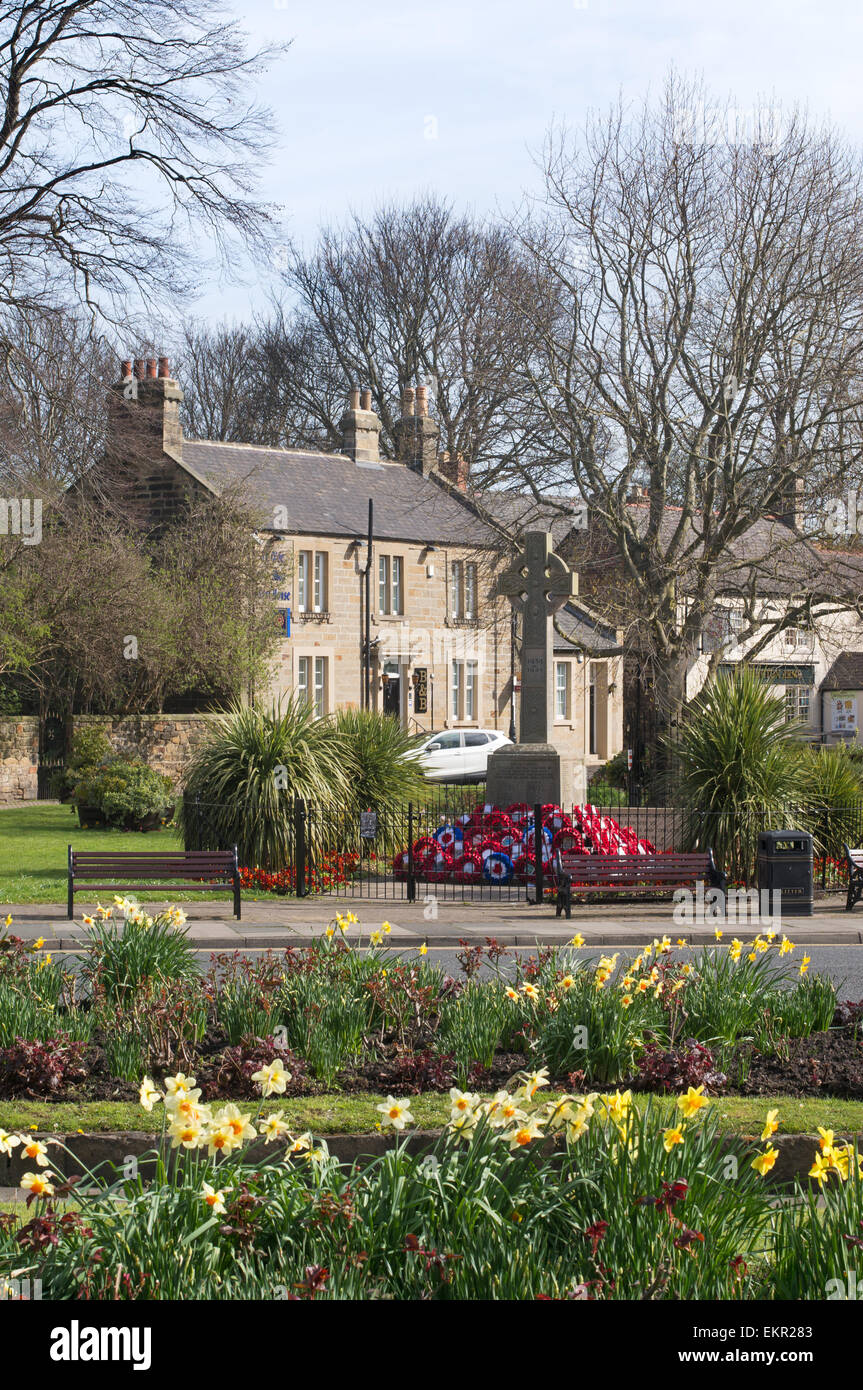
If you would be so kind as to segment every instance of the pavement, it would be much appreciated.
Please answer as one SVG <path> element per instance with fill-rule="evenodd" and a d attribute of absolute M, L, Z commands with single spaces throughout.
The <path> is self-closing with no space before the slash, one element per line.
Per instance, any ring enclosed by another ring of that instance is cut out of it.
<path fill-rule="evenodd" d="M 438 897 L 412 903 L 396 898 L 336 895 L 302 900 L 243 899 L 241 922 L 233 920 L 230 902 L 183 903 L 189 937 L 200 951 L 277 948 L 301 944 L 320 934 L 337 913 L 355 912 L 360 924 L 351 928 L 352 939 L 391 924 L 386 944 L 403 949 L 410 946 L 453 947 L 462 939 L 483 943 L 490 936 L 509 946 L 533 946 L 539 943 L 564 944 L 579 932 L 588 946 L 638 946 L 663 935 L 697 946 L 715 942 L 715 923 L 681 919 L 681 905 L 669 901 L 574 905 L 571 919 L 556 918 L 553 904 L 537 905 L 517 900 L 450 901 Z M 747 942 L 770 928 L 785 933 L 798 945 L 845 946 L 863 944 L 863 907 L 849 914 L 844 909 L 844 894 L 817 900 L 813 916 L 752 917 L 738 906 L 737 917 L 721 924 L 725 942 L 736 936 Z M 12 931 L 25 939 L 44 938 L 45 950 L 74 951 L 85 933 L 80 918 L 96 906 L 80 899 L 76 904 L 76 920 L 68 922 L 64 904 L 9 904 L 0 911 L 13 917 Z M 145 904 L 152 914 L 165 904 Z"/>

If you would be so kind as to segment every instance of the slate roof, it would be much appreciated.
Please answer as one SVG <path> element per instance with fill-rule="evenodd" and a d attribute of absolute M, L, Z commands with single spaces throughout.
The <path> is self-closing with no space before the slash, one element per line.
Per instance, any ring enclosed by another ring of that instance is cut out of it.
<path fill-rule="evenodd" d="M 613 650 L 618 644 L 615 630 L 592 614 L 588 609 L 576 603 L 570 603 L 561 608 L 557 615 L 557 621 L 561 629 L 578 644 L 594 653 Z M 555 629 L 553 645 L 555 652 L 573 654 L 573 645 Z"/>
<path fill-rule="evenodd" d="M 834 662 L 821 685 L 822 690 L 863 690 L 863 651 L 847 651 L 841 653 Z"/>
<path fill-rule="evenodd" d="M 374 503 L 374 533 L 378 540 L 501 548 L 500 536 L 480 519 L 472 507 L 432 477 L 425 478 L 401 463 L 383 462 L 378 465 L 355 463 L 349 456 L 183 439 L 183 462 L 217 492 L 234 485 L 248 490 L 249 501 L 268 511 L 280 505 L 287 509 L 289 533 L 358 537 L 366 534 L 369 497 Z"/>
<path fill-rule="evenodd" d="M 773 516 L 766 515 L 757 519 L 737 538 L 728 545 L 715 574 L 718 593 L 728 595 L 747 593 L 751 585 L 762 595 L 789 597 L 803 590 L 812 590 L 820 599 L 830 597 L 855 598 L 863 594 L 863 557 L 860 553 L 821 548 Z M 682 566 L 681 587 L 684 593 L 688 587 L 686 570 L 693 567 L 702 549 L 694 518 L 685 525 L 683 539 L 675 540 L 681 514 L 680 507 L 666 505 L 660 524 L 658 542 L 660 553 L 666 553 L 673 543 L 677 545 L 677 562 Z M 627 509 L 639 535 L 644 535 L 649 521 L 649 503 L 630 500 Z M 591 531 L 589 526 L 588 531 L 571 533 L 584 567 L 590 567 L 589 551 Z M 613 568 L 617 561 L 616 551 L 601 558 L 598 563 Z M 582 554 L 580 545 L 587 546 L 588 556 Z"/>
<path fill-rule="evenodd" d="M 573 527 L 575 515 L 581 503 L 576 495 L 550 495 L 545 502 L 539 502 L 529 493 L 488 489 L 477 493 L 477 501 L 497 522 L 517 539 L 525 529 L 545 529 L 551 531 L 554 547 L 558 546 L 569 534 Z"/>

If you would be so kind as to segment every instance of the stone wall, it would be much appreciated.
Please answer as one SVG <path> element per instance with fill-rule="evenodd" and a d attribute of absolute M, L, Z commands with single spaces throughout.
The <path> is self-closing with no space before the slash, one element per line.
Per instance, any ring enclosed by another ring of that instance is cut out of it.
<path fill-rule="evenodd" d="M 74 730 L 97 726 L 104 730 L 115 752 L 125 757 L 145 762 L 161 773 L 169 775 L 176 785 L 181 786 L 190 757 L 206 738 L 214 716 L 203 714 L 153 714 L 126 717 L 94 716 L 78 715 L 74 717 Z"/>
<path fill-rule="evenodd" d="M 24 801 L 34 801 L 37 796 L 37 781 L 39 734 L 39 719 L 34 716 L 14 716 L 0 719 L 0 804 L 9 804 Z"/>

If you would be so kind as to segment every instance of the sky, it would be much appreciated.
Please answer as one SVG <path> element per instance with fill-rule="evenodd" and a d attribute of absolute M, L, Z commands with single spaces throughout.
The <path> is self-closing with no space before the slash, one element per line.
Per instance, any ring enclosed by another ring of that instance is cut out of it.
<path fill-rule="evenodd" d="M 684 74 L 702 76 L 717 97 L 730 98 L 744 113 L 760 103 L 806 106 L 814 117 L 826 117 L 863 144 L 860 68 L 863 10 L 850 0 L 722 0 L 722 5 L 698 0 L 476 0 L 470 3 L 401 0 L 247 0 L 234 10 L 254 45 L 289 40 L 292 48 L 261 81 L 257 96 L 274 114 L 279 148 L 262 172 L 261 194 L 280 208 L 281 227 L 273 241 L 272 270 L 245 267 L 240 286 L 213 278 L 193 308 L 196 315 L 213 321 L 242 319 L 263 303 L 276 280 L 287 234 L 310 250 L 320 226 L 341 223 L 350 212 L 368 213 L 379 204 L 434 191 L 478 215 L 505 213 L 540 186 L 535 157 L 552 122 L 579 127 L 590 110 L 604 110 L 621 95 L 634 103 L 661 87 L 672 63 Z"/>

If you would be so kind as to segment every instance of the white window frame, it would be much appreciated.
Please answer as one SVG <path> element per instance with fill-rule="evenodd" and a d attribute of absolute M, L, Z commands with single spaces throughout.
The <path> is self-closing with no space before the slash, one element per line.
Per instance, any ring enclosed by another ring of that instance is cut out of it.
<path fill-rule="evenodd" d="M 307 656 L 300 656 L 297 660 L 297 693 L 300 698 L 308 701 L 309 695 L 310 658 Z"/>
<path fill-rule="evenodd" d="M 555 661 L 555 721 L 567 722 L 570 718 L 570 696 L 571 664 L 566 661 Z"/>

